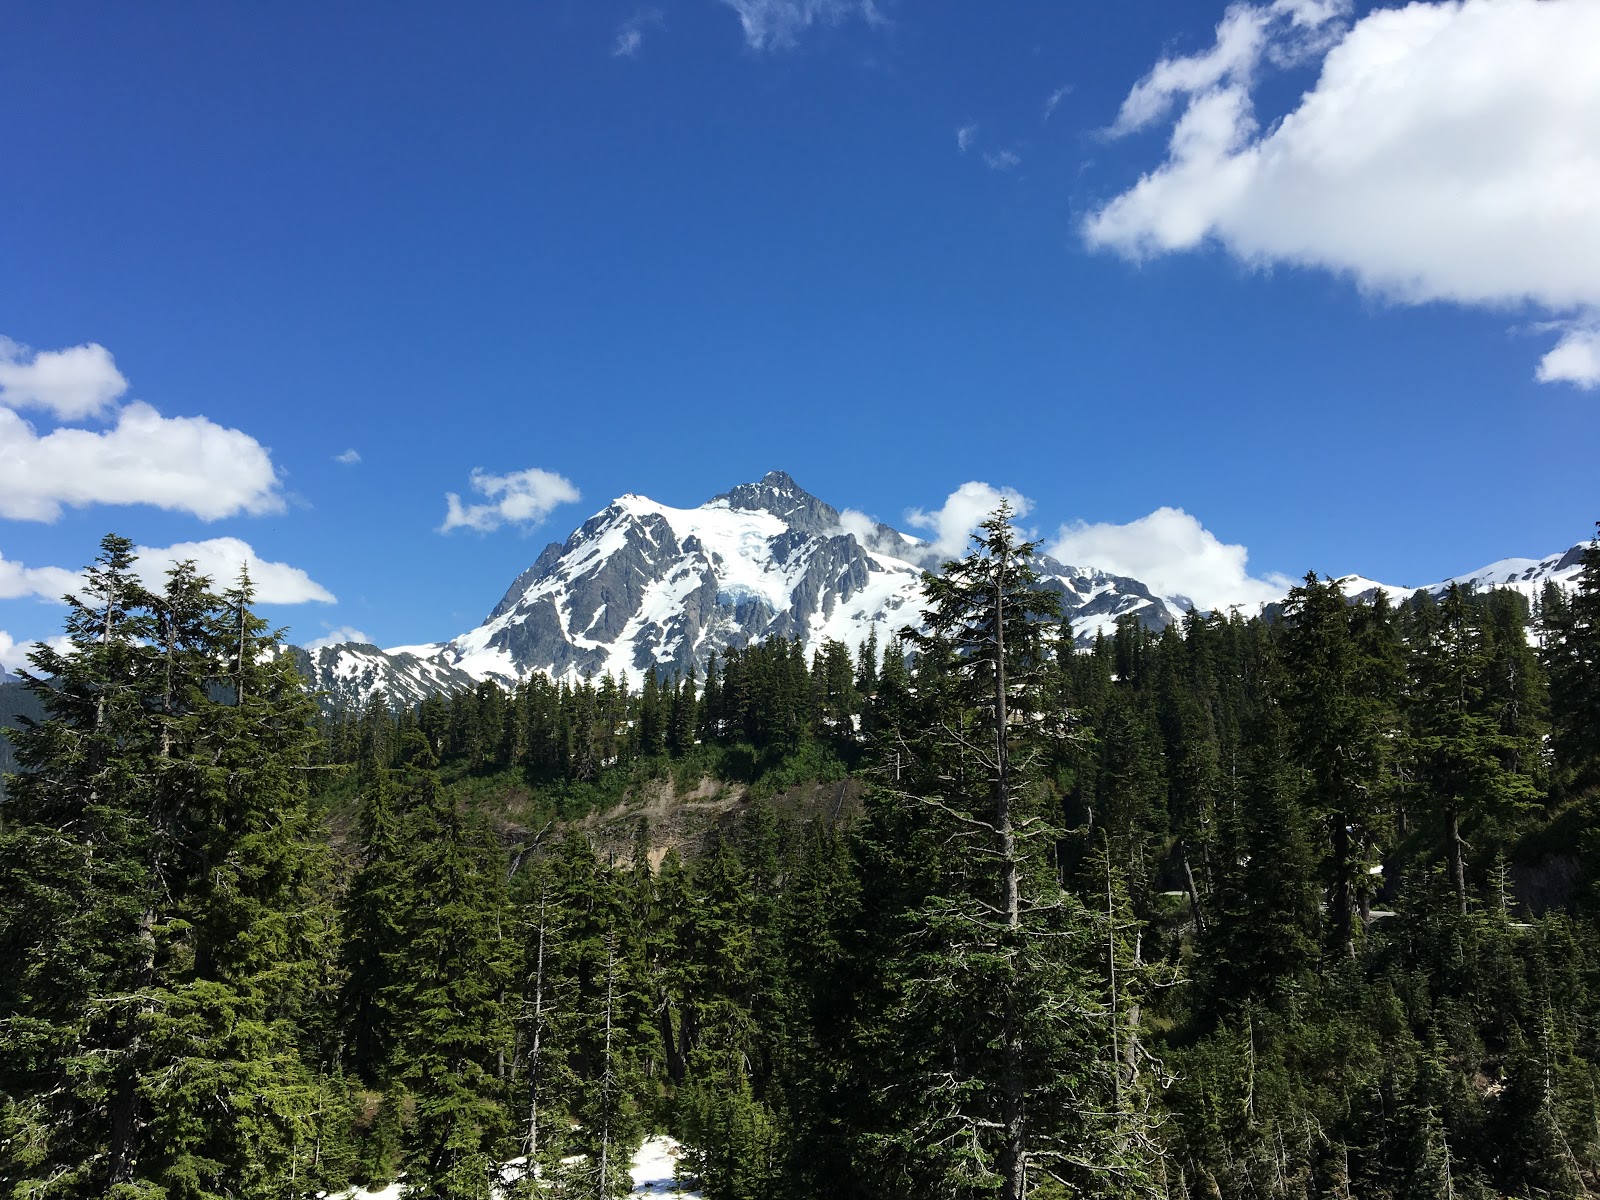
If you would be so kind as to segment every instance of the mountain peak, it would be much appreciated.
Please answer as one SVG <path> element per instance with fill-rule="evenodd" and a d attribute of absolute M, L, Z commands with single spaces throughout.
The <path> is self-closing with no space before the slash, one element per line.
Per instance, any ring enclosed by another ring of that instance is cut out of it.
<path fill-rule="evenodd" d="M 819 535 L 833 532 L 839 528 L 839 514 L 837 510 L 806 491 L 784 470 L 771 470 L 757 482 L 740 484 L 729 491 L 713 498 L 710 505 L 749 511 L 763 511 L 778 517 L 793 529 Z"/>
<path fill-rule="evenodd" d="M 758 481 L 760 486 L 791 492 L 803 492 L 792 476 L 782 470 L 775 469 L 768 472 Z"/>

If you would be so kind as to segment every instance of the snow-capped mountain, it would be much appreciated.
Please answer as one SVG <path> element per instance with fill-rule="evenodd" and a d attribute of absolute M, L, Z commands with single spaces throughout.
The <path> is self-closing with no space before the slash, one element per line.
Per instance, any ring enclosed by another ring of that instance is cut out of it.
<path fill-rule="evenodd" d="M 1565 588 L 1571 588 L 1579 575 L 1587 543 L 1579 543 L 1562 553 L 1548 556 L 1542 559 L 1510 558 L 1495 562 L 1470 573 L 1435 583 L 1408 587 L 1384 584 L 1356 575 L 1343 576 L 1337 581 L 1351 600 L 1371 599 L 1379 589 L 1387 592 L 1392 600 L 1401 600 L 1423 590 L 1439 596 L 1453 584 L 1478 591 L 1499 588 L 1515 590 L 1532 602 L 1538 599 L 1546 583 L 1553 582 Z"/>
<path fill-rule="evenodd" d="M 711 653 L 781 635 L 816 647 L 829 638 L 857 648 L 873 634 L 885 645 L 920 613 L 922 571 L 938 566 L 930 545 L 883 524 L 843 513 L 803 490 L 789 475 L 775 470 L 754 483 L 743 484 L 694 508 L 674 508 L 635 494 L 620 497 L 580 526 L 564 543 L 551 543 L 513 583 L 481 625 L 448 641 L 387 649 L 352 643 L 299 653 L 305 674 L 336 703 L 361 704 L 381 689 L 402 705 L 488 679 L 511 685 L 538 671 L 554 677 L 614 676 L 638 683 L 645 672 L 702 667 Z M 1057 590 L 1081 646 L 1128 613 L 1150 628 L 1164 628 L 1193 606 L 1183 597 L 1159 595 L 1138 580 L 1040 557 L 1035 564 L 1047 584 Z M 1512 587 L 1534 599 L 1547 579 L 1569 586 L 1577 574 L 1584 546 L 1540 560 L 1507 559 L 1464 576 L 1423 587 L 1440 593 L 1453 581 L 1481 587 Z M 1382 587 L 1398 600 L 1420 589 L 1382 585 L 1354 574 L 1339 581 L 1354 600 Z"/>
<path fill-rule="evenodd" d="M 343 701 L 362 698 L 383 686 L 394 700 L 406 701 L 474 679 L 520 680 L 536 670 L 557 677 L 611 674 L 637 682 L 645 671 L 702 668 L 710 653 L 780 635 L 814 646 L 831 638 L 856 648 L 875 632 L 883 644 L 919 616 L 922 567 L 934 565 L 928 544 L 886 526 L 843 514 L 802 489 L 787 473 L 775 471 L 690 509 L 674 508 L 637 495 L 622 496 L 584 523 L 563 543 L 552 543 L 515 581 L 481 626 L 447 642 L 380 650 L 366 645 L 338 645 L 309 654 L 305 665 L 318 685 Z M 1061 593 L 1063 611 L 1073 618 L 1076 635 L 1086 642 L 1128 612 L 1157 629 L 1180 617 L 1187 603 L 1156 595 L 1140 581 L 1040 558 L 1039 573 Z"/>

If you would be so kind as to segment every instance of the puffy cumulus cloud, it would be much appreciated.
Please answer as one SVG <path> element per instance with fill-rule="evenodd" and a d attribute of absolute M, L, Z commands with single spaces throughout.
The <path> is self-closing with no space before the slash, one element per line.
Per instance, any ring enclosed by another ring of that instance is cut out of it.
<path fill-rule="evenodd" d="M 8 561 L 0 554 L 0 600 L 31 597 L 55 602 L 68 594 L 76 594 L 82 581 L 81 575 L 77 572 L 53 566 L 29 567 L 14 561 Z"/>
<path fill-rule="evenodd" d="M 1063 526 L 1054 541 L 1045 548 L 1049 555 L 1065 563 L 1096 568 L 1141 580 L 1160 595 L 1185 597 L 1201 608 L 1214 610 L 1236 605 L 1255 605 L 1283 597 L 1294 582 L 1277 573 L 1258 579 L 1247 571 L 1248 551 L 1243 545 L 1224 543 L 1182 508 L 1164 507 L 1127 524 L 1080 522 Z"/>
<path fill-rule="evenodd" d="M 242 568 L 247 567 L 256 602 L 272 604 L 294 604 L 308 602 L 335 603 L 336 597 L 301 569 L 279 562 L 262 560 L 248 543 L 233 537 L 178 543 L 163 548 L 139 547 L 134 551 L 138 558 L 135 569 L 147 587 L 159 588 L 171 566 L 191 559 L 201 574 L 209 577 L 217 589 L 231 588 L 237 581 Z"/>
<path fill-rule="evenodd" d="M 1086 218 L 1081 229 L 1088 243 L 1137 259 L 1215 242 L 1249 265 L 1287 263 L 1327 269 L 1351 277 L 1368 292 L 1402 303 L 1445 301 L 1472 306 L 1530 304 L 1587 324 L 1600 308 L 1600 73 L 1594 69 L 1595 46 L 1600 46 L 1600 7 L 1591 0 L 1440 0 L 1374 10 L 1348 26 L 1342 19 L 1349 5 L 1333 0 L 1280 0 L 1273 4 L 1235 4 L 1221 19 L 1212 48 L 1197 55 L 1162 60 L 1131 89 L 1108 133 L 1120 137 L 1161 120 L 1181 103 L 1163 162 Z M 1323 58 L 1317 83 L 1282 120 L 1262 130 L 1255 113 L 1252 88 L 1263 69 L 1308 56 Z M 1587 336 L 1569 333 L 1540 368 L 1539 378 L 1582 382 Z"/>
<path fill-rule="evenodd" d="M 27 647 L 16 642 L 12 636 L 4 630 L 0 630 L 0 672 L 15 672 L 27 665 Z"/>
<path fill-rule="evenodd" d="M 31 667 L 28 656 L 37 645 L 44 644 L 62 654 L 70 653 L 72 649 L 71 643 L 64 636 L 54 636 L 36 640 L 17 640 L 4 630 L 0 630 L 0 672 L 15 674 Z"/>
<path fill-rule="evenodd" d="M 486 533 L 507 524 L 531 527 L 538 525 L 559 505 L 582 499 L 578 489 L 563 476 L 537 468 L 497 476 L 474 468 L 469 479 L 473 488 L 489 501 L 481 504 L 463 504 L 458 493 L 446 493 L 447 515 L 439 533 L 463 527 Z"/>
<path fill-rule="evenodd" d="M 0 409 L 0 517 L 48 522 L 57 519 L 64 506 L 83 507 L 92 504 L 146 504 L 211 520 L 243 513 L 260 514 L 280 511 L 285 507 L 269 452 L 246 433 L 215 424 L 204 417 L 166 418 L 141 401 L 120 409 L 115 426 L 103 431 L 63 427 L 41 437 L 28 423 L 8 409 Z"/>
<path fill-rule="evenodd" d="M 5 631 L 0 629 L 0 671 L 14 673 L 31 667 L 27 656 L 36 646 L 42 643 L 63 654 L 69 654 L 72 650 L 71 643 L 63 636 L 53 636 L 38 640 L 26 640 L 18 641 Z"/>
<path fill-rule="evenodd" d="M 116 367 L 109 351 L 95 342 L 55 351 L 38 351 L 0 335 L 0 405 L 11 408 L 35 407 L 47 409 L 61 419 L 70 420 L 100 415 L 129 388 L 128 382 Z"/>
<path fill-rule="evenodd" d="M 786 49 L 795 46 L 799 34 L 815 25 L 838 25 L 851 18 L 859 18 L 871 24 L 882 24 L 884 18 L 875 0 L 721 0 L 738 15 L 747 45 L 757 51 Z"/>
<path fill-rule="evenodd" d="M 1586 390 L 1600 386 L 1600 323 L 1589 325 L 1575 325 L 1567 328 L 1556 346 L 1542 358 L 1536 372 L 1536 378 L 1541 382 L 1568 382 Z"/>
<path fill-rule="evenodd" d="M 371 639 L 366 633 L 350 626 L 341 626 L 330 630 L 322 636 L 304 643 L 302 648 L 313 651 L 346 643 L 371 644 Z"/>
<path fill-rule="evenodd" d="M 970 537 L 982 522 L 1008 500 L 1016 517 L 1024 517 L 1032 510 L 1032 501 L 1010 487 L 997 488 L 985 482 L 969 481 L 950 494 L 938 510 L 911 509 L 907 511 L 905 520 L 914 528 L 925 530 L 931 535 L 927 548 L 926 562 L 942 562 L 964 556 L 970 548 Z"/>
<path fill-rule="evenodd" d="M 342 465 L 354 465 L 358 464 L 363 460 L 361 455 L 355 448 L 350 448 L 343 452 L 334 456 L 334 461 Z"/>

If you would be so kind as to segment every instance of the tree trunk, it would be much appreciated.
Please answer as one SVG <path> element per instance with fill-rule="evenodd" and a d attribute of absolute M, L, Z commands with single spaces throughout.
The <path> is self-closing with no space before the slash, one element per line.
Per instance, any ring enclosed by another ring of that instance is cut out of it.
<path fill-rule="evenodd" d="M 1002 553 L 995 576 L 994 609 L 995 647 L 995 822 L 999 845 L 1001 869 L 1001 906 L 1014 953 L 1020 924 L 1020 874 L 1011 809 L 1009 758 L 1009 726 L 1005 650 L 1005 575 L 1008 564 Z M 1020 1019 L 1014 1004 L 1014 988 L 1008 985 L 1004 1005 L 1002 1081 L 1002 1120 L 1005 1142 L 1000 1156 L 1001 1200 L 1023 1200 L 1026 1185 L 1027 1153 Z M 1013 973 L 1018 969 L 1013 957 L 1007 970 Z"/>
<path fill-rule="evenodd" d="M 528 1060 L 528 1084 L 529 1110 L 527 1132 L 525 1138 L 525 1151 L 530 1169 L 534 1165 L 539 1143 L 539 1106 L 542 1065 L 542 1037 L 544 1029 L 544 960 L 546 929 L 545 903 L 541 898 L 537 943 L 533 1001 L 534 1007 L 534 1020 Z"/>
<path fill-rule="evenodd" d="M 1180 840 L 1178 847 L 1185 885 L 1189 898 L 1191 909 L 1197 932 L 1204 933 L 1206 926 L 1194 877 L 1192 870 L 1186 841 Z"/>
<path fill-rule="evenodd" d="M 1348 955 L 1354 956 L 1352 926 L 1351 840 L 1346 816 L 1342 811 L 1333 815 L 1332 843 L 1335 875 L 1328 901 L 1329 915 L 1332 922 L 1335 946 Z"/>
<path fill-rule="evenodd" d="M 120 1050 L 119 1076 L 111 1102 L 108 1156 L 109 1170 L 108 1182 L 112 1185 L 132 1182 L 137 1160 L 139 1126 L 138 1083 L 139 1078 L 138 1059 L 142 1044 L 142 1023 L 150 1008 L 142 996 L 124 1026 L 125 1041 Z M 135 994 L 150 986 L 154 972 L 156 948 L 154 933 L 155 913 L 147 908 L 141 915 L 138 936 L 141 948 L 141 960 L 135 976 Z"/>
<path fill-rule="evenodd" d="M 1464 858 L 1464 842 L 1461 836 L 1459 808 L 1453 801 L 1447 809 L 1447 837 L 1450 868 L 1461 914 L 1466 915 L 1468 908 Z"/>

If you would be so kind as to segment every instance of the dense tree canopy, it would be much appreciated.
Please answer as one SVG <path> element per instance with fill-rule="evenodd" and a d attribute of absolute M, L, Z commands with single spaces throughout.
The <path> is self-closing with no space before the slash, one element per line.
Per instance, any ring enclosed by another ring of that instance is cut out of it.
<path fill-rule="evenodd" d="M 731 650 L 687 675 L 485 684 L 415 706 L 321 713 L 251 608 L 248 579 L 223 594 L 182 564 L 155 591 L 139 581 L 128 542 L 110 537 L 67 613 L 67 647 L 34 656 L 43 720 L 15 734 L 19 768 L 0 803 L 0 1195 L 8 1197 L 302 1197 L 403 1178 L 405 1195 L 599 1197 L 626 1193 L 628 1157 L 647 1131 L 671 1131 L 710 1200 L 900 1197 L 1510 1197 L 1594 1195 L 1600 1173 L 1600 542 L 1571 593 L 1550 589 L 1533 612 L 1514 593 L 1465 591 L 1354 603 L 1313 574 L 1263 617 L 1195 613 L 1159 632 L 1130 618 L 1077 654 L 1004 512 L 985 524 L 969 555 L 927 579 L 927 619 L 888 644 L 801 646 L 783 639 Z"/>

